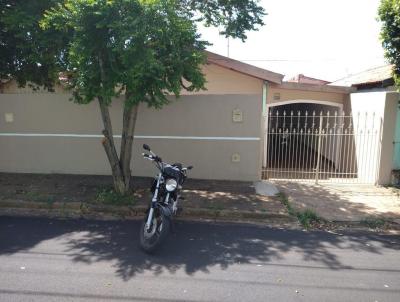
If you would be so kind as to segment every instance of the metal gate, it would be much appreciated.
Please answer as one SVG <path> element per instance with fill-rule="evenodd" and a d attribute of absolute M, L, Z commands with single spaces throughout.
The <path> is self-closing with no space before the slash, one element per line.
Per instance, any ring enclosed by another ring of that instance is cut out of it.
<path fill-rule="evenodd" d="M 381 120 L 373 113 L 362 112 L 347 115 L 336 111 L 313 112 L 303 111 L 281 111 L 273 108 L 269 109 L 265 135 L 265 144 L 263 168 L 263 179 L 284 179 L 319 182 L 367 183 L 373 184 L 377 181 L 381 144 Z"/>

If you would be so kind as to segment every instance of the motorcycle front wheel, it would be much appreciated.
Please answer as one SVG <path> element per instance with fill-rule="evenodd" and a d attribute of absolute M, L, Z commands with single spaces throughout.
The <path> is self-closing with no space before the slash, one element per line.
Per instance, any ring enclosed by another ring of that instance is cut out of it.
<path fill-rule="evenodd" d="M 154 212 L 152 221 L 149 229 L 146 228 L 147 214 L 141 225 L 140 232 L 140 245 L 143 250 L 147 253 L 153 253 L 165 240 L 169 232 L 170 228 L 170 219 L 162 213 L 164 212 L 157 207 Z"/>

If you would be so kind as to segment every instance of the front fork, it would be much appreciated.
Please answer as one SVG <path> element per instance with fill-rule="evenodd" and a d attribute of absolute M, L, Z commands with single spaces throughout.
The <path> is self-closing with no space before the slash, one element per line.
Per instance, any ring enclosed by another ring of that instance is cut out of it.
<path fill-rule="evenodd" d="M 154 210 L 156 206 L 158 198 L 158 196 L 159 188 L 162 176 L 160 172 L 157 178 L 157 182 L 150 209 L 148 215 L 145 227 L 147 232 L 150 229 L 152 220 L 154 215 Z M 177 214 L 176 213 L 178 209 L 178 201 L 180 196 L 179 193 L 176 197 L 176 200 L 174 200 L 172 210 L 173 214 Z M 170 193 L 167 193 L 165 200 L 165 203 L 168 204 L 170 196 Z"/>
<path fill-rule="evenodd" d="M 157 178 L 157 182 L 156 186 L 152 200 L 150 210 L 147 218 L 146 225 L 146 230 L 147 232 L 150 228 L 154 213 L 154 209 L 155 209 L 158 198 L 159 187 L 160 185 L 162 175 L 159 173 Z"/>
<path fill-rule="evenodd" d="M 173 212 L 173 214 L 176 214 L 178 209 L 178 201 L 180 197 L 179 192 L 176 196 L 176 200 L 174 200 L 172 208 Z"/>

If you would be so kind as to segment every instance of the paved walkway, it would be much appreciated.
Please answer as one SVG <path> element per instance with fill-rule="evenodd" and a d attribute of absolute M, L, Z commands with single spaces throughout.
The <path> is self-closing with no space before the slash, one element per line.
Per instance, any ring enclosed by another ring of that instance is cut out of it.
<path fill-rule="evenodd" d="M 331 221 L 360 221 L 366 218 L 380 216 L 392 219 L 400 223 L 400 190 L 396 192 L 392 189 L 372 186 L 335 184 L 327 185 L 317 185 L 310 183 L 275 181 L 274 183 L 280 191 L 286 194 L 295 208 L 301 210 L 308 208 L 314 209 L 319 216 Z M 249 182 L 196 180 L 190 178 L 184 188 L 183 195 L 187 200 L 180 202 L 188 216 L 211 215 L 224 217 L 239 218 L 257 218 L 265 220 L 274 217 L 289 217 L 286 210 L 277 197 L 269 197 L 256 194 L 254 184 Z M 6 202 L 33 202 L 47 205 L 52 209 L 58 204 L 64 209 L 65 204 L 77 203 L 80 208 L 79 203 L 97 206 L 102 205 L 99 196 L 104 188 L 109 188 L 112 178 L 101 176 L 65 175 L 45 175 L 0 173 L 0 207 L 11 207 Z M 133 198 L 135 207 L 147 207 L 149 200 L 149 178 L 134 178 L 135 192 Z"/>
<path fill-rule="evenodd" d="M 315 210 L 318 215 L 330 221 L 360 221 L 366 218 L 375 217 L 383 217 L 400 221 L 400 190 L 396 190 L 392 188 L 377 187 L 369 185 L 339 184 L 328 184 L 316 185 L 312 183 L 300 182 L 274 181 L 273 183 L 277 186 L 279 190 L 287 195 L 295 208 L 299 210 L 309 208 Z"/>
<path fill-rule="evenodd" d="M 105 176 L 63 175 L 21 174 L 5 173 L 0 173 L 0 208 L 9 207 L 11 202 L 13 208 L 16 202 L 21 204 L 25 202 L 25 207 L 33 203 L 39 203 L 47 205 L 52 209 L 59 204 L 64 210 L 64 203 L 67 207 L 74 203 L 79 204 L 75 207 L 79 209 L 81 203 L 86 205 L 101 206 L 105 204 L 117 206 L 118 202 L 113 196 L 108 197 L 109 201 L 100 200 L 98 196 L 108 195 L 103 193 L 105 189 L 109 189 L 112 183 L 111 177 Z M 292 220 L 278 198 L 273 196 L 269 197 L 256 194 L 253 182 L 227 181 L 220 181 L 189 179 L 184 186 L 182 194 L 185 199 L 179 203 L 184 208 L 183 216 L 193 216 L 206 218 L 211 215 L 235 220 L 239 217 L 247 219 L 254 218 L 266 220 L 272 217 Z M 150 178 L 134 177 L 134 192 L 132 196 L 133 204 L 124 204 L 139 208 L 146 208 L 151 197 L 149 192 Z"/>

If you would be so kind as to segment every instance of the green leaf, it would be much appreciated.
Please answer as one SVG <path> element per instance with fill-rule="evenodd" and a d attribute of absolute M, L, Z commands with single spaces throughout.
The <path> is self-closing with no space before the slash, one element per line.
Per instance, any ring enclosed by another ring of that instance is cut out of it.
<path fill-rule="evenodd" d="M 381 23 L 381 35 L 382 45 L 385 50 L 385 56 L 389 62 L 394 65 L 393 71 L 395 80 L 397 87 L 400 87 L 400 20 L 400 0 L 382 0 L 378 10 L 378 19 Z"/>

